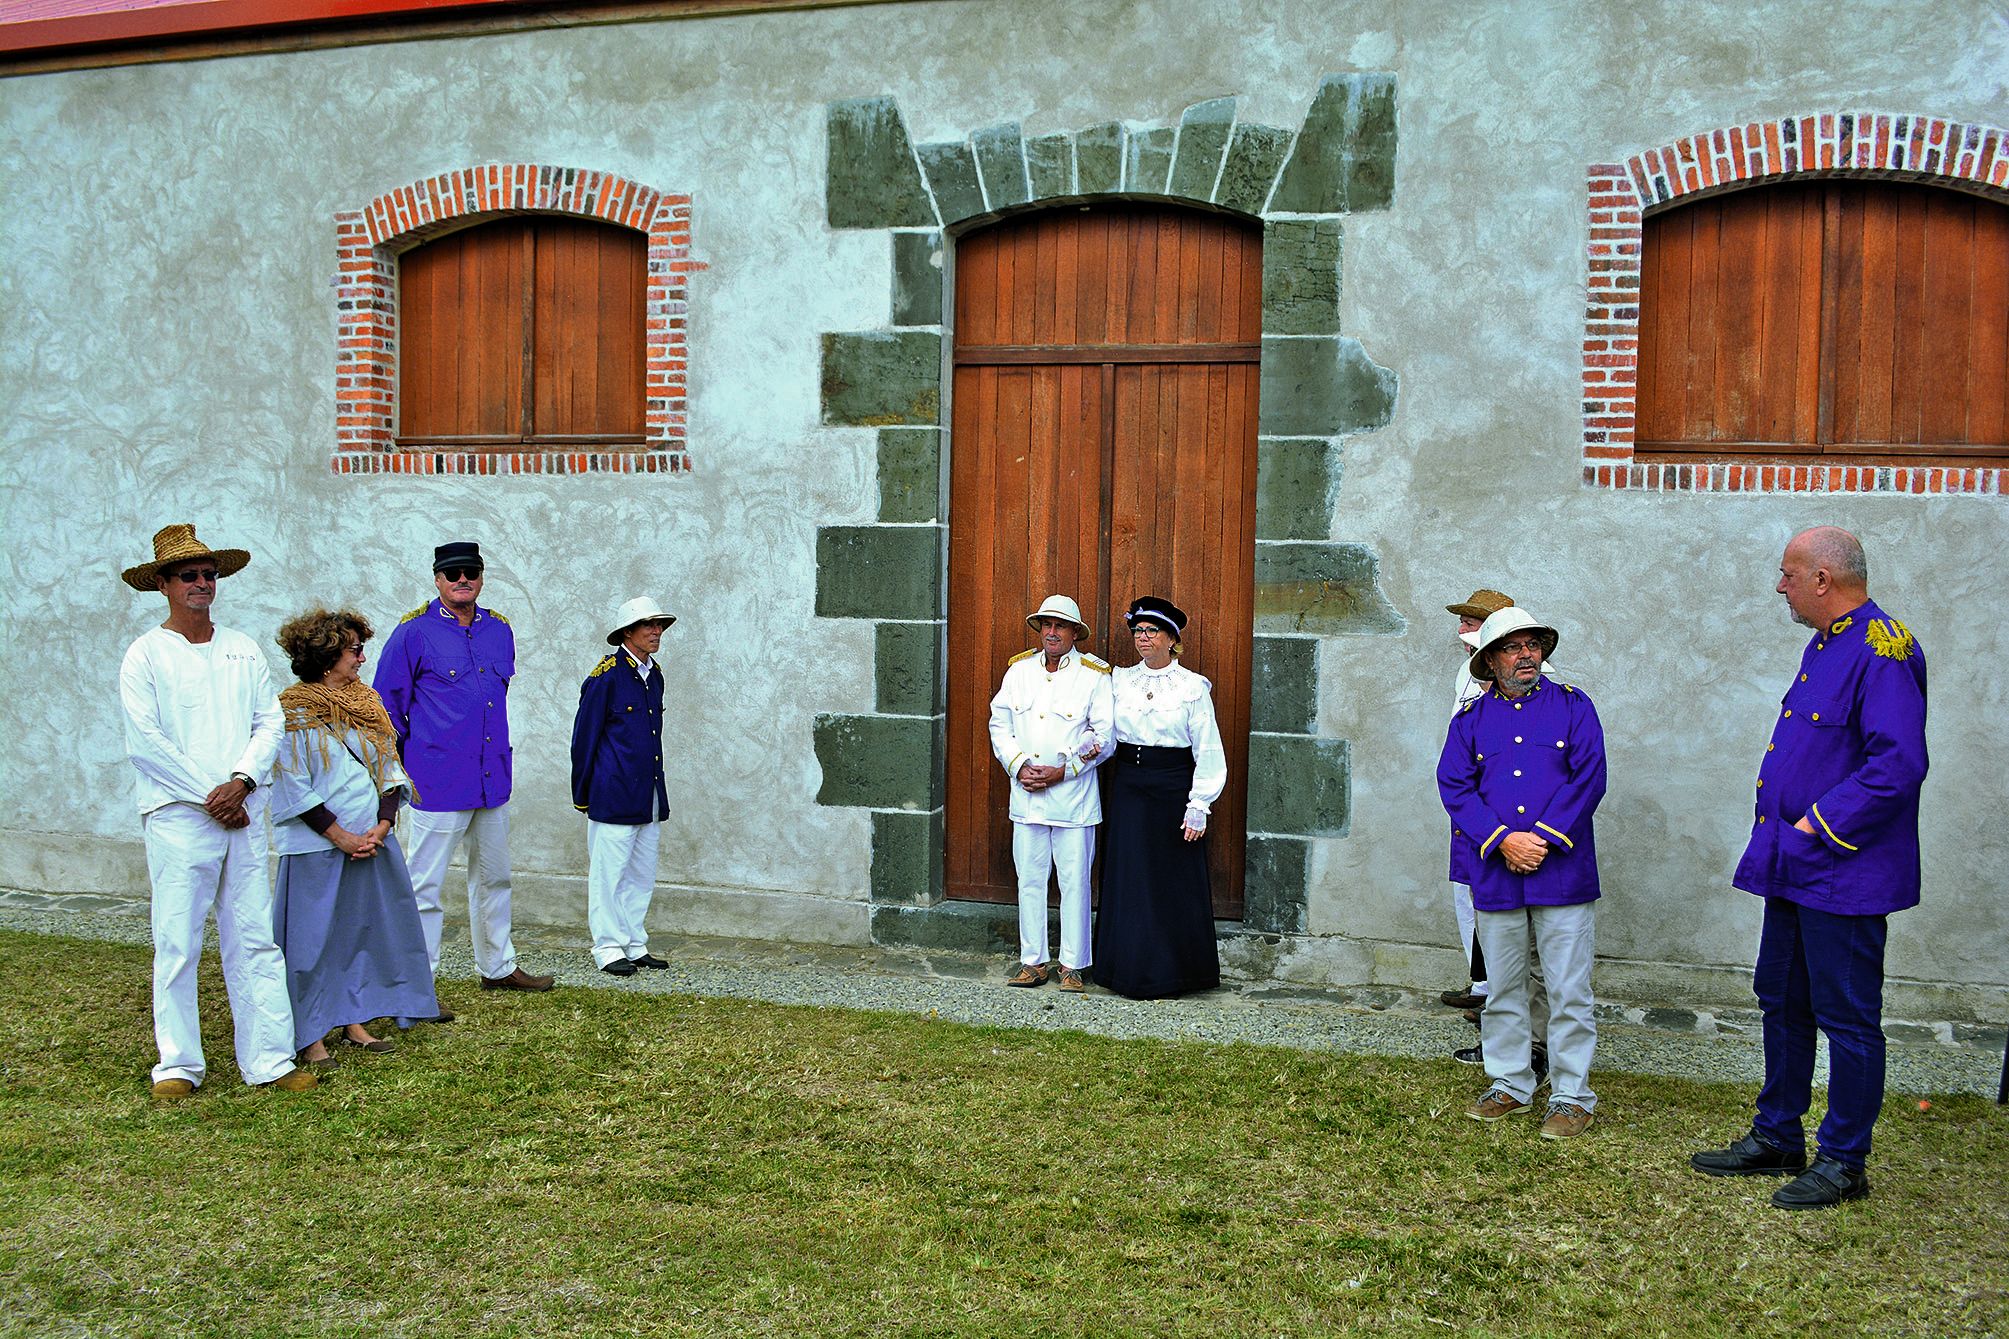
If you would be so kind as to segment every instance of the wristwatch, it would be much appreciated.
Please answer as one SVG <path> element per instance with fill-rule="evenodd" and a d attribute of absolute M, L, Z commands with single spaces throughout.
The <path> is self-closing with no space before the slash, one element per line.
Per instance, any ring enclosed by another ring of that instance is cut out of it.
<path fill-rule="evenodd" d="M 249 775 L 242 772 L 232 772 L 230 779 L 242 782 L 246 788 L 247 792 L 256 791 L 258 783 Z"/>

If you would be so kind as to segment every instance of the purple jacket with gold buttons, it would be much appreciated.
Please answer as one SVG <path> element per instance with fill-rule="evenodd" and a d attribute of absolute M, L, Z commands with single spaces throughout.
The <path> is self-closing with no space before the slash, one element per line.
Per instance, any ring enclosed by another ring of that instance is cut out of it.
<path fill-rule="evenodd" d="M 505 617 L 479 606 L 470 625 L 464 628 L 438 598 L 406 615 L 385 641 L 372 684 L 388 711 L 397 735 L 402 760 L 417 793 L 413 807 L 433 813 L 499 807 L 511 797 L 513 759 L 507 718 L 507 691 L 515 670 L 513 634 Z"/>
<path fill-rule="evenodd" d="M 1925 656 L 1910 630 L 1869 601 L 1813 635 L 1784 698 L 1756 778 L 1752 834 L 1732 880 L 1736 887 L 1761 896 L 1778 897 L 1830 914 L 1879 915 L 1915 906 L 1920 899 L 1919 794 L 1927 769 Z M 1811 836 L 1793 826 L 1803 815 L 1814 830 Z"/>
<path fill-rule="evenodd" d="M 1465 706 L 1452 720 L 1438 770 L 1439 792 L 1457 833 L 1453 840 L 1468 846 L 1473 903 L 1481 911 L 1509 911 L 1527 906 L 1568 905 L 1592 901 L 1601 895 L 1592 817 L 1606 790 L 1606 765 L 1601 723 L 1588 696 L 1572 686 L 1543 677 L 1526 697 L 1508 700 L 1495 688 Z M 1532 831 L 1548 843 L 1549 852 L 1535 873 L 1524 876 L 1510 871 L 1499 849 L 1507 833 Z"/>

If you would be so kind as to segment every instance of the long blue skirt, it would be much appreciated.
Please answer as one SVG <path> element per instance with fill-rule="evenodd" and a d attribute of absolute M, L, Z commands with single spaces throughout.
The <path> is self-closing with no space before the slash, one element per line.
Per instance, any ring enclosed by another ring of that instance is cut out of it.
<path fill-rule="evenodd" d="M 275 937 L 284 956 L 293 1011 L 296 1049 L 304 1049 L 336 1027 L 387 1017 L 432 1018 L 439 1012 L 413 888 L 405 859 L 394 835 L 388 837 L 376 857 L 355 861 L 339 850 L 281 856 L 275 900 Z"/>
<path fill-rule="evenodd" d="M 1180 832 L 1195 765 L 1190 750 L 1119 743 L 1116 754 L 1102 766 L 1104 815 L 1099 896 L 1094 932 L 1093 971 L 1095 982 L 1118 994 L 1138 999 L 1162 998 L 1215 988 L 1220 979 L 1205 838 L 1188 844 Z"/>

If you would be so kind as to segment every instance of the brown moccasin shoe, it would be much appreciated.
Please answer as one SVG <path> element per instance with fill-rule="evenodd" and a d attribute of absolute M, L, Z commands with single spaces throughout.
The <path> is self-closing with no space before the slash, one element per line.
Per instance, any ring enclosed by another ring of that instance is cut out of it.
<path fill-rule="evenodd" d="M 166 1101 L 177 1100 L 189 1097 L 195 1092 L 195 1086 L 191 1081 L 181 1078 L 170 1078 L 154 1082 L 151 1086 L 151 1096 L 156 1099 Z"/>
<path fill-rule="evenodd" d="M 1574 1103 L 1556 1100 L 1550 1104 L 1539 1132 L 1542 1138 L 1552 1140 L 1572 1138 L 1590 1129 L 1595 1122 L 1595 1113 Z"/>
<path fill-rule="evenodd" d="M 1021 964 L 1006 978 L 1005 984 L 1010 987 L 1035 988 L 1043 985 L 1049 980 L 1050 972 L 1046 964 Z"/>
<path fill-rule="evenodd" d="M 486 990 L 508 990 L 530 992 L 539 992 L 551 990 L 555 981 L 552 975 L 533 975 L 517 967 L 507 976 L 496 978 L 481 977 L 480 988 Z"/>
<path fill-rule="evenodd" d="M 1086 983 L 1082 970 L 1062 965 L 1058 970 L 1058 982 L 1060 991 L 1074 993 L 1086 993 Z"/>
<path fill-rule="evenodd" d="M 296 1068 L 278 1078 L 260 1086 L 266 1088 L 289 1092 L 297 1092 L 309 1090 L 318 1086 L 320 1081 L 318 1075 L 306 1069 Z"/>
<path fill-rule="evenodd" d="M 1514 1097 L 1503 1088 L 1493 1087 L 1488 1090 L 1467 1109 L 1468 1118 L 1483 1122 L 1495 1122 L 1531 1109 L 1530 1104 Z"/>

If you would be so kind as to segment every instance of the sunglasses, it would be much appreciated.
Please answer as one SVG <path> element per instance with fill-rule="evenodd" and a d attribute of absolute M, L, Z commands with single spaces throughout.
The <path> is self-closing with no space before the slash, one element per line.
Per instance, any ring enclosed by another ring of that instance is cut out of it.
<path fill-rule="evenodd" d="M 440 569 L 438 574 L 450 581 L 473 580 L 481 580 L 483 573 L 482 568 L 455 567 Z"/>
<path fill-rule="evenodd" d="M 170 574 L 168 579 L 175 580 L 188 584 L 203 582 L 213 582 L 219 578 L 219 571 L 215 568 L 201 568 L 199 569 L 186 569 Z"/>

